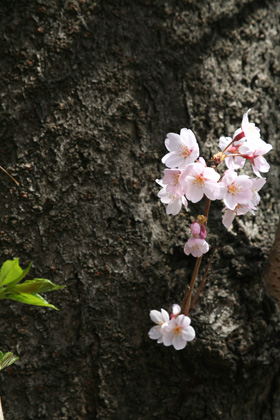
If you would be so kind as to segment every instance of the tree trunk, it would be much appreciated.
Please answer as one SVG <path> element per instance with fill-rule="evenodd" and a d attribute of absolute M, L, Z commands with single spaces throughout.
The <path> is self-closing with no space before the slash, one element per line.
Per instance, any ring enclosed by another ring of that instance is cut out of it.
<path fill-rule="evenodd" d="M 1 261 L 18 256 L 23 267 L 33 260 L 32 277 L 44 277 L 67 287 L 47 297 L 61 310 L 42 309 L 1 301 L 1 351 L 12 351 L 20 357 L 20 361 L 0 374 L 3 410 L 6 419 L 61 419 L 135 420 L 168 419 L 276 420 L 280 418 L 279 379 L 279 311 L 275 302 L 265 291 L 263 275 L 278 223 L 279 203 L 279 85 L 280 69 L 279 30 L 280 1 L 216 0 L 170 0 L 164 1 L 92 0 L 7 0 L 2 2 L 0 14 L 1 100 L 0 114 L 1 164 L 21 183 L 19 188 L 2 172 L 1 177 Z M 165 134 L 186 127 L 193 130 L 199 142 L 200 154 L 208 160 L 217 151 L 219 136 L 231 136 L 240 125 L 243 113 L 251 106 L 250 120 L 261 128 L 262 138 L 275 147 L 268 157 L 271 167 L 256 216 L 239 217 L 228 231 L 222 226 L 221 202 L 212 202 L 209 218 L 209 244 L 218 243 L 207 286 L 190 316 L 198 337 L 181 352 L 150 341 L 147 333 L 151 327 L 149 310 L 163 308 L 170 310 L 172 303 L 181 303 L 186 285 L 190 280 L 195 261 L 183 253 L 191 218 L 203 211 L 203 204 L 190 205 L 190 212 L 168 217 L 157 196 L 158 188 L 154 179 L 162 177 Z"/>

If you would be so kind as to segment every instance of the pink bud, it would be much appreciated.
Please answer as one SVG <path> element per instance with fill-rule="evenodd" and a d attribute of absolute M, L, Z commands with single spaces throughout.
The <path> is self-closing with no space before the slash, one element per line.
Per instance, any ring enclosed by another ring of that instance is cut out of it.
<path fill-rule="evenodd" d="M 207 235 L 207 231 L 205 225 L 201 225 L 201 229 L 200 236 L 201 239 L 205 239 Z"/>
<path fill-rule="evenodd" d="M 193 222 L 195 223 L 192 223 L 190 227 L 191 231 L 191 232 L 195 237 L 195 235 L 199 235 L 201 231 L 201 230 L 200 226 L 198 222 Z"/>

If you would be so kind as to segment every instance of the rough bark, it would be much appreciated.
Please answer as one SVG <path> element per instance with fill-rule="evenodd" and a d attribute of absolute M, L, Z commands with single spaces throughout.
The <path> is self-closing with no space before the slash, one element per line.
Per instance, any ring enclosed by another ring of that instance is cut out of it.
<path fill-rule="evenodd" d="M 219 0 L 129 1 L 51 0 L 9 1 L 2 1 L 0 14 L 1 164 L 21 182 L 17 189 L 5 175 L 1 175 L 1 260 L 20 256 L 23 267 L 33 260 L 32 275 L 68 285 L 66 289 L 51 295 L 52 302 L 60 308 L 60 312 L 1 301 L 1 350 L 14 351 L 21 360 L 0 375 L 2 403 L 6 419 L 89 419 L 108 420 L 195 419 L 276 420 L 280 417 L 279 383 L 279 309 L 265 291 L 262 277 L 274 238 L 279 210 L 279 87 L 280 65 L 279 28 L 280 6 L 278 1 Z M 165 133 L 191 127 L 198 139 L 202 155 L 209 159 L 216 149 L 220 135 L 232 135 L 248 107 L 253 107 L 252 120 L 260 126 L 263 138 L 275 147 L 268 157 L 271 168 L 256 217 L 239 218 L 228 232 L 221 226 L 221 204 L 213 203 L 209 217 L 210 244 L 217 238 L 218 247 L 203 296 L 191 316 L 198 337 L 182 352 L 158 345 L 148 339 L 149 309 L 170 308 L 172 303 L 180 303 L 195 262 L 182 251 L 191 217 L 201 211 L 203 204 L 191 207 L 191 212 L 168 218 L 158 199 L 155 179 L 162 176 Z"/>

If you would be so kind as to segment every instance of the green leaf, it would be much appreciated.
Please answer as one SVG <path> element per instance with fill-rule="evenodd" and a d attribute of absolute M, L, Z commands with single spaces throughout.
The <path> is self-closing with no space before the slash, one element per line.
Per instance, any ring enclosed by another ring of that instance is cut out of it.
<path fill-rule="evenodd" d="M 5 298 L 9 299 L 27 304 L 39 306 L 50 307 L 54 309 L 58 310 L 55 306 L 48 303 L 43 297 L 38 294 L 34 293 L 35 294 L 27 293 L 11 293 Z"/>
<path fill-rule="evenodd" d="M 58 290 L 64 287 L 56 285 L 49 280 L 45 279 L 36 278 L 32 280 L 28 280 L 20 284 L 19 283 L 26 275 L 29 271 L 31 267 L 31 264 L 23 271 L 19 265 L 19 259 L 17 258 L 13 260 L 7 260 L 2 266 L 0 272 L 0 299 L 9 299 L 32 305 L 51 307 L 51 308 L 58 309 L 53 305 L 49 304 L 39 293 L 44 293 L 50 291 Z"/>
<path fill-rule="evenodd" d="M 19 359 L 19 357 L 14 356 L 13 353 L 9 352 L 8 352 L 4 354 L 1 351 L 0 364 L 0 370 L 1 370 L 9 366 Z"/>
<path fill-rule="evenodd" d="M 18 292 L 25 293 L 43 293 L 51 291 L 58 290 L 65 287 L 66 286 L 60 286 L 56 285 L 49 280 L 45 279 L 40 279 L 36 278 L 33 280 L 28 280 L 21 284 L 18 284 L 10 289 L 9 291 L 14 293 Z"/>
<path fill-rule="evenodd" d="M 26 275 L 29 271 L 31 267 L 32 263 L 30 263 L 28 267 L 24 270 L 23 271 L 19 265 L 19 260 L 20 259 L 16 258 L 13 260 L 8 260 L 2 265 L 0 273 L 0 286 L 9 285 L 9 287 L 20 282 Z"/>

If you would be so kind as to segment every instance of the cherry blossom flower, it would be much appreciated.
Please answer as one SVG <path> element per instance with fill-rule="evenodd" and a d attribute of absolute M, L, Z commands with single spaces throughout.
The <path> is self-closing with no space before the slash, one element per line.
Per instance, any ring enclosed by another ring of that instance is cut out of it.
<path fill-rule="evenodd" d="M 250 108 L 243 116 L 242 122 L 241 125 L 241 129 L 247 141 L 252 142 L 258 141 L 260 138 L 260 129 L 257 127 L 256 127 L 254 123 L 249 123 L 248 114 L 251 110 Z"/>
<path fill-rule="evenodd" d="M 209 168 L 198 162 L 189 165 L 186 171 L 182 172 L 180 179 L 183 191 L 186 195 L 187 199 L 195 203 L 201 200 L 204 194 L 210 199 L 214 200 L 218 197 L 219 193 L 219 184 L 216 182 L 219 180 L 220 176 L 213 168 Z"/>
<path fill-rule="evenodd" d="M 176 350 L 180 350 L 186 348 L 187 342 L 192 341 L 195 337 L 195 331 L 192 326 L 190 326 L 191 321 L 189 317 L 181 314 L 175 318 L 171 319 L 163 328 L 164 332 L 162 337 L 163 345 L 168 346 L 174 345 L 173 346 Z"/>
<path fill-rule="evenodd" d="M 151 328 L 148 334 L 151 339 L 155 339 L 158 343 L 162 343 L 164 328 L 168 323 L 169 321 L 169 315 L 167 311 L 161 308 L 161 312 L 156 310 L 154 310 L 150 311 L 150 317 L 153 322 L 157 324 L 157 325 Z"/>
<path fill-rule="evenodd" d="M 180 197 L 175 196 L 175 195 L 167 191 L 166 190 L 166 185 L 163 184 L 162 181 L 157 179 L 156 182 L 163 188 L 159 191 L 158 196 L 163 204 L 167 204 L 166 211 L 167 215 L 176 215 L 180 212 L 182 205 L 184 206 L 187 211 L 188 203 L 184 195 Z"/>
<path fill-rule="evenodd" d="M 238 176 L 236 172 L 232 169 L 228 169 L 225 173 L 220 183 L 220 199 L 223 199 L 225 204 L 229 209 L 234 210 L 237 204 L 244 204 L 248 203 L 251 199 L 252 195 L 251 186 L 252 188 L 252 182 L 247 175 L 242 175 Z"/>
<path fill-rule="evenodd" d="M 233 210 L 227 207 L 224 210 L 224 215 L 222 221 L 225 227 L 229 228 L 233 221 L 236 216 L 243 215 L 249 212 L 254 215 L 254 210 L 256 210 L 256 206 L 260 203 L 260 197 L 258 192 L 263 186 L 266 182 L 266 178 L 255 178 L 251 180 L 252 185 L 251 186 L 251 190 L 252 194 L 250 202 L 244 204 L 238 203 Z"/>
<path fill-rule="evenodd" d="M 250 203 L 246 204 L 237 204 L 233 210 L 228 208 L 224 208 L 224 215 L 222 221 L 222 222 L 227 229 L 229 228 L 233 221 L 235 217 L 236 216 L 243 215 L 249 212 L 254 215 L 254 210 L 256 210 L 256 208 Z"/>
<path fill-rule="evenodd" d="M 170 151 L 162 159 L 162 161 L 167 167 L 172 168 L 176 167 L 180 169 L 184 169 L 188 164 L 192 163 L 196 160 L 199 155 L 199 147 L 194 134 L 191 130 L 184 128 L 180 130 L 180 135 L 173 133 L 168 133 L 165 142 L 166 148 Z"/>
<path fill-rule="evenodd" d="M 209 248 L 209 246 L 205 239 L 197 238 L 189 238 L 189 239 L 185 245 L 184 248 L 184 252 L 186 255 L 190 255 L 191 254 L 195 257 L 200 257 L 204 254 L 208 252 Z"/>
<path fill-rule="evenodd" d="M 176 169 L 165 169 L 164 172 L 164 176 L 162 180 L 163 184 L 167 185 L 166 190 L 168 192 L 174 193 L 177 197 L 181 197 L 183 195 L 182 190 L 182 186 L 180 182 L 180 179 L 181 171 Z"/>
<path fill-rule="evenodd" d="M 272 149 L 272 145 L 267 143 L 260 139 L 258 140 L 247 142 L 242 145 L 239 150 L 243 157 L 250 161 L 252 165 L 252 168 L 256 176 L 261 177 L 260 172 L 268 172 L 271 166 L 267 162 L 263 155 L 267 153 Z"/>
<path fill-rule="evenodd" d="M 263 156 L 271 150 L 272 146 L 261 139 L 260 130 L 254 123 L 249 123 L 248 114 L 250 112 L 250 108 L 243 116 L 241 127 L 234 134 L 233 139 L 234 141 L 231 145 L 225 152 L 226 157 L 225 162 L 229 169 L 235 169 L 242 168 L 247 160 L 251 161 L 254 173 L 259 177 L 261 177 L 260 172 L 268 172 L 270 166 L 269 165 Z M 221 150 L 224 150 L 231 141 L 231 137 L 221 137 L 219 144 Z"/>
<path fill-rule="evenodd" d="M 248 141 L 254 141 L 260 139 L 260 128 L 256 127 L 254 123 L 249 123 L 248 114 L 251 110 L 252 109 L 248 109 L 248 110 L 243 116 L 241 124 L 241 127 L 236 130 L 233 136 L 234 143 L 235 145 L 239 145 L 243 143 L 247 140 Z"/>

